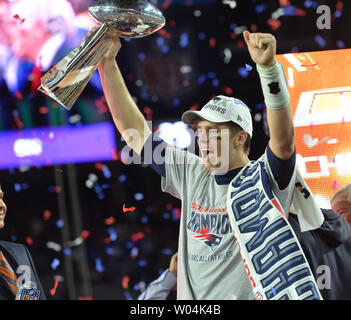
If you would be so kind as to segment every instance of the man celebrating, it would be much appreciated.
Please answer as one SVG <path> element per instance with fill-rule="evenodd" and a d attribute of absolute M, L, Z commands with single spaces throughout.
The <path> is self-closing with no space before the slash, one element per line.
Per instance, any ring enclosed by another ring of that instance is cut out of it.
<path fill-rule="evenodd" d="M 146 121 L 128 91 L 115 60 L 121 45 L 117 35 L 112 30 L 108 34 L 114 44 L 99 67 L 99 71 L 106 98 L 116 126 L 127 143 L 132 149 L 146 159 L 151 149 L 153 155 L 160 150 L 164 150 L 165 162 L 153 157 L 152 168 L 162 176 L 162 190 L 182 200 L 178 255 L 177 299 L 322 299 L 302 251 L 287 221 L 287 216 L 293 196 L 296 178 L 294 132 L 289 96 L 282 67 L 275 59 L 276 39 L 270 34 L 244 32 L 244 38 L 252 59 L 257 65 L 267 108 L 267 117 L 270 134 L 270 140 L 265 153 L 258 161 L 250 161 L 248 157 L 252 133 L 252 121 L 249 108 L 239 99 L 223 96 L 216 97 L 210 101 L 199 111 L 188 111 L 183 114 L 182 120 L 197 129 L 201 158 L 189 152 L 170 147 L 148 128 Z"/>

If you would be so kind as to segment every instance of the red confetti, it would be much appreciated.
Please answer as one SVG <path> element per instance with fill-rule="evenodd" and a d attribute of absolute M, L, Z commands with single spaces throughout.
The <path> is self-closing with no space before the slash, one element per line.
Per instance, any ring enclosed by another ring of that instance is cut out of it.
<path fill-rule="evenodd" d="M 307 12 L 305 10 L 301 9 L 297 9 L 296 14 L 298 16 L 299 16 L 303 17 L 307 15 Z"/>
<path fill-rule="evenodd" d="M 57 287 L 59 282 L 57 278 L 55 278 L 55 282 L 54 286 L 50 291 L 50 293 L 53 297 L 55 295 Z"/>
<path fill-rule="evenodd" d="M 279 0 L 280 7 L 281 6 L 291 6 L 291 4 L 290 0 Z"/>
<path fill-rule="evenodd" d="M 250 28 L 251 32 L 255 33 L 256 31 L 257 33 L 258 28 L 256 24 L 251 24 Z"/>
<path fill-rule="evenodd" d="M 172 0 L 167 0 L 161 5 L 163 6 L 161 6 L 163 10 L 165 10 L 172 4 Z"/>
<path fill-rule="evenodd" d="M 132 212 L 136 210 L 136 207 L 132 207 L 128 208 L 125 207 L 125 204 L 123 204 L 123 211 L 124 213 L 128 212 Z"/>
<path fill-rule="evenodd" d="M 198 103 L 194 103 L 194 104 L 191 108 L 190 106 L 190 110 L 196 110 L 194 111 L 199 110 L 200 106 Z"/>
<path fill-rule="evenodd" d="M 52 296 L 55 295 L 58 284 L 58 280 L 59 279 L 55 278 L 55 282 L 54 286 L 50 291 L 50 293 Z"/>
<path fill-rule="evenodd" d="M 37 92 L 37 88 L 40 86 L 41 82 L 41 77 L 42 71 L 41 67 L 35 66 L 34 67 L 31 74 L 31 92 L 33 93 Z"/>
<path fill-rule="evenodd" d="M 233 92 L 232 88 L 228 87 L 223 87 L 222 90 L 227 94 L 225 95 L 232 96 Z"/>
<path fill-rule="evenodd" d="M 48 108 L 44 106 L 43 106 L 39 108 L 39 113 L 42 114 L 48 114 L 49 112 Z"/>
<path fill-rule="evenodd" d="M 213 48 L 216 46 L 216 39 L 213 37 L 212 36 L 209 40 L 209 45 L 212 49 Z"/>
<path fill-rule="evenodd" d="M 239 36 L 234 32 L 231 32 L 229 36 L 230 36 L 231 39 L 235 39 Z"/>
<path fill-rule="evenodd" d="M 30 237 L 26 237 L 25 239 L 26 243 L 30 246 L 33 245 L 33 239 Z"/>
<path fill-rule="evenodd" d="M 126 291 L 128 288 L 130 279 L 129 276 L 123 276 L 122 281 L 122 286 Z"/>
<path fill-rule="evenodd" d="M 43 215 L 43 220 L 46 221 L 52 216 L 52 215 L 51 211 L 47 210 L 44 210 Z"/>
<path fill-rule="evenodd" d="M 106 166 L 104 164 L 97 162 L 99 163 L 95 163 L 94 166 L 95 168 L 101 171 L 103 171 Z"/>
<path fill-rule="evenodd" d="M 269 19 L 267 22 L 267 23 L 271 28 L 274 31 L 278 29 L 281 25 L 281 21 L 273 19 Z"/>
<path fill-rule="evenodd" d="M 83 230 L 80 236 L 83 240 L 90 236 L 90 231 L 86 230 Z"/>
<path fill-rule="evenodd" d="M 23 95 L 20 91 L 16 91 L 14 94 L 17 99 L 22 100 L 23 99 Z"/>
<path fill-rule="evenodd" d="M 134 242 L 135 242 L 144 238 L 145 236 L 143 232 L 138 232 L 140 233 L 136 233 L 131 236 L 131 241 Z"/>
<path fill-rule="evenodd" d="M 12 17 L 15 19 L 20 23 L 22 24 L 25 20 L 25 18 L 22 19 L 18 14 L 16 14 Z"/>
<path fill-rule="evenodd" d="M 244 41 L 241 40 L 237 42 L 237 47 L 239 48 L 243 48 L 244 46 Z"/>
<path fill-rule="evenodd" d="M 114 217 L 110 217 L 106 219 L 105 219 L 104 223 L 107 225 L 111 225 L 115 223 L 116 219 Z"/>
<path fill-rule="evenodd" d="M 104 96 L 100 98 L 95 100 L 95 104 L 98 108 L 98 114 L 100 114 L 100 115 L 108 112 L 108 107 L 107 107 L 105 98 Z"/>
<path fill-rule="evenodd" d="M 79 296 L 78 295 L 77 300 L 93 300 L 93 297 L 89 296 L 85 297 Z"/>
<path fill-rule="evenodd" d="M 341 0 L 337 1 L 336 8 L 338 11 L 342 11 L 343 9 L 343 5 L 344 7 L 343 1 L 339 1 Z"/>
<path fill-rule="evenodd" d="M 166 38 L 169 39 L 173 36 L 165 30 L 163 29 L 161 29 L 157 31 L 157 33 Z"/>
<path fill-rule="evenodd" d="M 173 207 L 174 206 L 170 203 L 167 203 L 165 207 L 166 211 L 171 211 Z"/>
<path fill-rule="evenodd" d="M 112 152 L 113 156 L 112 154 L 112 159 L 116 161 L 120 160 L 119 159 L 119 158 L 116 148 L 111 148 Z"/>
<path fill-rule="evenodd" d="M 170 20 L 169 23 L 170 28 L 171 27 L 175 27 L 176 25 L 176 21 L 174 20 Z"/>

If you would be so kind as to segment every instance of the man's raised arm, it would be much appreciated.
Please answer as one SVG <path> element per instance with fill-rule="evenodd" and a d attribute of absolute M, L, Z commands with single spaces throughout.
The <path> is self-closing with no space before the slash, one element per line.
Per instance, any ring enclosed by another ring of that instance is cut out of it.
<path fill-rule="evenodd" d="M 292 114 L 290 106 L 290 99 L 282 66 L 275 60 L 276 48 L 276 41 L 273 35 L 266 33 L 251 33 L 244 31 L 244 38 L 252 59 L 257 65 L 257 69 L 259 73 L 266 106 L 267 106 L 267 119 L 270 135 L 270 139 L 269 144 L 270 148 L 276 157 L 285 160 L 290 158 L 294 152 L 295 148 L 294 137 L 294 128 Z"/>
<path fill-rule="evenodd" d="M 106 55 L 104 59 L 100 64 L 98 68 L 105 96 L 115 124 L 117 128 L 129 146 L 136 152 L 140 154 L 145 142 L 151 133 L 151 131 L 148 127 L 145 119 L 129 92 L 119 69 L 115 59 L 117 54 L 121 47 L 121 43 L 119 37 L 112 31 L 110 31 L 106 34 L 111 38 L 113 45 Z"/>

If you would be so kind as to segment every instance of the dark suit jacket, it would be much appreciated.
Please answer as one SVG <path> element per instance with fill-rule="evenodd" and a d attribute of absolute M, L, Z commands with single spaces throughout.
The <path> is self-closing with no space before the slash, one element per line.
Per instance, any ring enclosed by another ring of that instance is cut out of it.
<path fill-rule="evenodd" d="M 19 265 L 24 265 L 28 266 L 31 270 L 31 281 L 36 283 L 37 289 L 40 290 L 40 294 L 39 299 L 43 300 L 47 299 L 41 284 L 37 273 L 31 256 L 28 250 L 25 246 L 21 244 L 4 241 L 0 241 L 0 249 L 15 273 Z M 0 279 L 0 300 L 13 300 L 14 296 L 2 279 Z"/>

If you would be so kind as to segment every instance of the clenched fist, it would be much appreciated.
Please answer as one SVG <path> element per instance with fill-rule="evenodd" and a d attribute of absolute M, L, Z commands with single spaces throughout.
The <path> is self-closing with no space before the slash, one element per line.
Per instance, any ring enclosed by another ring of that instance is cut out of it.
<path fill-rule="evenodd" d="M 274 65 L 275 63 L 276 45 L 276 41 L 275 37 L 271 34 L 267 33 L 250 33 L 249 31 L 245 31 L 243 34 L 246 43 L 248 47 L 249 52 L 253 61 L 257 64 L 264 67 L 269 67 Z"/>

